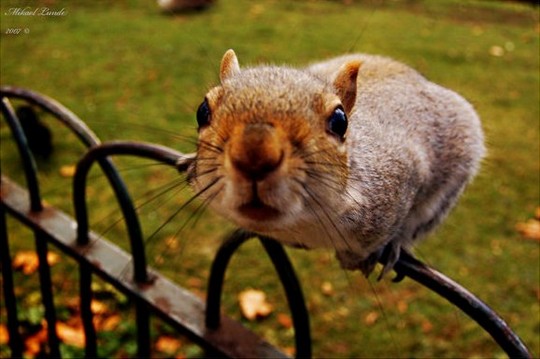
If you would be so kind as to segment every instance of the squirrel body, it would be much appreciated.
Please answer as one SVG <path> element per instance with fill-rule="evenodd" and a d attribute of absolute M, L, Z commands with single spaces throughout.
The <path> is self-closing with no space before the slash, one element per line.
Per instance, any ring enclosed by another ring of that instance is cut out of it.
<path fill-rule="evenodd" d="M 362 54 L 346 55 L 298 69 L 285 66 L 261 66 L 240 69 L 236 55 L 230 49 L 222 59 L 220 71 L 221 84 L 208 92 L 197 113 L 199 132 L 197 157 L 189 171 L 191 185 L 208 202 L 209 206 L 244 229 L 273 238 L 285 244 L 306 248 L 328 247 L 334 249 L 343 268 L 360 270 L 369 275 L 384 252 L 386 263 L 383 273 L 392 268 L 400 252 L 435 228 L 454 205 L 465 187 L 476 173 L 485 151 L 480 121 L 471 105 L 456 93 L 430 82 L 408 66 L 384 57 Z"/>

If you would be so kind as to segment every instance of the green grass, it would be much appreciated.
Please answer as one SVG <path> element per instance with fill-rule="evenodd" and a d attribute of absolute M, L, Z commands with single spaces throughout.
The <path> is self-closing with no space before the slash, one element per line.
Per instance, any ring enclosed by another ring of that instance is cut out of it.
<path fill-rule="evenodd" d="M 192 151 L 195 134 L 194 112 L 206 92 L 216 82 L 220 58 L 226 49 L 234 47 L 242 64 L 266 62 L 300 65 L 353 50 L 390 56 L 409 64 L 436 82 L 460 92 L 473 103 L 483 120 L 489 153 L 480 174 L 442 228 L 417 248 L 418 255 L 477 294 L 505 318 L 535 354 L 540 355 L 540 318 L 539 295 L 540 251 L 538 243 L 521 239 L 514 225 L 531 217 L 539 203 L 539 38 L 538 9 L 510 2 L 482 1 L 355 1 L 348 6 L 339 1 L 220 1 L 206 12 L 169 16 L 161 14 L 151 1 L 41 1 L 36 3 L 68 11 L 65 17 L 49 18 L 4 15 L 10 7 L 22 6 L 23 0 L 1 2 L 1 84 L 27 87 L 57 99 L 85 120 L 103 140 L 132 139 L 161 143 L 186 152 Z M 315 354 L 321 357 L 498 357 L 505 355 L 480 328 L 437 296 L 407 280 L 399 284 L 364 280 L 359 274 L 342 272 L 330 252 L 289 250 L 303 284 L 311 315 Z M 174 236 L 194 206 L 148 241 L 148 251 L 152 264 L 178 282 L 196 291 L 205 291 L 197 282 L 206 279 L 213 255 L 229 224 L 207 212 L 192 229 L 189 225 L 179 236 L 179 246 L 167 247 L 165 238 Z M 292 333 L 277 323 L 277 313 L 287 313 L 282 291 L 260 246 L 253 242 L 244 246 L 232 262 L 226 286 L 226 311 L 239 319 L 236 293 L 248 287 L 263 288 L 276 308 L 272 317 L 249 326 L 283 348 L 293 346 Z M 59 176 L 58 167 L 75 163 L 84 151 L 65 130 L 45 117 L 55 132 L 56 155 L 47 163 L 39 163 L 46 201 L 71 212 L 70 179 Z M 96 170 L 90 194 L 94 227 L 126 249 L 122 225 L 110 226 L 118 218 L 118 210 L 102 176 Z M 147 165 L 145 161 L 118 161 L 136 198 L 144 198 L 149 187 L 157 187 L 175 179 L 176 173 Z M 188 190 L 168 195 L 142 208 L 145 233 L 149 236 L 190 194 Z M 22 181 L 18 162 L 4 120 L 0 126 L 2 173 Z M 18 281 L 25 284 L 19 296 L 23 313 L 39 305 L 27 299 L 35 290 L 38 276 L 17 274 Z M 76 277 L 71 284 L 63 284 L 67 259 L 53 270 L 58 303 L 76 290 Z M 10 220 L 12 251 L 32 247 L 31 236 Z M 131 327 L 106 339 L 121 348 L 134 339 Z M 334 294 L 326 297 L 321 290 L 323 282 L 332 282 Z M 8 28 L 28 29 L 28 34 L 6 35 Z M 493 46 L 503 48 L 503 56 L 492 56 Z M 109 356 L 120 352 L 107 346 Z M 184 353 L 197 354 L 190 346 Z"/>

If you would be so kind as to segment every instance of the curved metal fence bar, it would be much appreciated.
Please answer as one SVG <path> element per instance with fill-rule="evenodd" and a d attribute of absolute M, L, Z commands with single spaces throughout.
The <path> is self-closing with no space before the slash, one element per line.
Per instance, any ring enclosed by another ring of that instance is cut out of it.
<path fill-rule="evenodd" d="M 43 208 L 37 176 L 37 168 L 32 154 L 29 149 L 28 143 L 20 122 L 7 98 L 2 97 L 1 111 L 7 121 L 16 144 L 19 155 L 21 159 L 26 180 L 29 190 L 31 209 L 32 212 L 40 212 Z M 40 286 L 40 290 L 45 311 L 45 318 L 48 324 L 47 329 L 50 355 L 54 357 L 60 355 L 59 340 L 56 330 L 56 323 L 57 321 L 53 295 L 50 268 L 47 263 L 48 251 L 46 239 L 38 232 L 34 232 L 36 251 L 38 255 L 38 259 Z M 18 334 L 13 333 L 17 339 Z"/>
<path fill-rule="evenodd" d="M 81 142 L 87 147 L 99 145 L 100 140 L 81 119 L 60 103 L 46 96 L 30 90 L 14 87 L 5 86 L 0 88 L 2 99 L 9 97 L 24 100 L 41 108 L 59 120 L 78 137 Z M 91 283 L 91 268 L 83 263 L 79 268 L 80 278 L 81 315 L 85 332 L 85 351 L 87 357 L 97 357 L 97 337 L 93 323 L 93 316 L 90 305 L 92 296 Z M 103 159 L 98 162 L 112 186 L 122 199 L 119 203 L 123 204 L 122 211 L 124 218 L 131 224 L 128 228 L 128 232 L 133 236 L 142 237 L 140 224 L 125 185 L 110 159 Z M 145 321 L 146 313 L 145 308 L 136 306 L 137 318 L 141 318 L 138 328 L 138 335 L 144 338 L 149 338 L 149 324 Z M 150 339 L 143 339 L 138 346 L 140 356 L 145 356 L 149 354 L 145 344 Z M 142 282 L 147 281 L 146 266 L 143 273 L 133 273 L 139 276 L 134 279 Z M 79 243 L 83 244 L 88 241 L 87 232 L 87 227 L 78 238 Z M 55 330 L 55 325 L 49 325 L 50 330 Z M 49 337 L 55 339 L 55 333 Z M 33 172 L 37 171 L 34 165 Z M 29 146 L 25 146 L 27 152 Z M 50 269 L 47 268 L 44 273 Z"/>
<path fill-rule="evenodd" d="M 78 163 L 73 182 L 73 202 L 78 225 L 77 230 L 77 238 L 87 237 L 88 229 L 88 217 L 86 205 L 86 179 L 91 166 L 96 162 L 104 162 L 109 156 L 118 155 L 129 155 L 152 159 L 163 163 L 181 170 L 185 170 L 194 156 L 188 156 L 166 147 L 147 143 L 127 141 L 114 141 L 94 146 L 89 149 Z M 149 281 L 143 237 L 136 214 L 130 215 L 133 204 L 125 186 L 112 186 L 124 216 L 129 234 L 129 238 L 133 258 L 134 278 L 136 283 L 143 284 Z M 150 354 L 149 316 L 144 302 L 136 299 L 137 325 L 137 339 L 139 356 L 147 358 Z M 139 230 L 130 231 L 134 227 Z"/>
<path fill-rule="evenodd" d="M 29 148 L 26 136 L 20 123 L 10 102 L 7 98 L 3 97 L 2 98 L 1 110 L 6 119 L 19 153 L 24 173 L 27 186 L 29 190 L 30 196 L 31 210 L 35 212 L 41 211 L 43 207 L 42 204 L 39 186 L 37 176 L 37 167 L 32 154 Z"/>
<path fill-rule="evenodd" d="M 77 136 L 86 147 L 98 146 L 101 142 L 91 129 L 76 115 L 64 106 L 55 100 L 37 92 L 21 88 L 9 86 L 4 86 L 0 88 L 0 94 L 2 98 L 6 97 L 24 100 L 30 103 L 38 106 L 51 114 L 60 121 Z M 114 165 L 110 160 L 105 158 L 100 160 L 99 163 L 112 186 L 117 189 L 120 196 L 124 193 L 128 193 L 127 188 L 117 171 Z M 128 229 L 132 235 L 141 237 L 140 232 L 140 225 L 134 207 L 127 205 L 121 208 L 124 216 L 131 224 Z M 88 226 L 79 231 L 79 239 L 81 245 L 87 243 L 87 239 Z M 121 200 L 122 203 L 130 203 L 131 199 L 127 197 Z M 144 281 L 148 278 L 136 278 L 136 280 Z"/>
<path fill-rule="evenodd" d="M 165 147 L 146 143 L 126 141 L 114 141 L 90 148 L 78 163 L 73 182 L 73 203 L 75 210 L 75 214 L 78 225 L 77 231 L 79 239 L 88 233 L 88 217 L 86 205 L 86 182 L 87 176 L 91 167 L 95 162 L 99 162 L 112 155 L 132 155 L 152 159 L 177 168 L 184 166 L 189 161 L 189 157 L 181 153 Z M 143 283 L 147 281 L 148 277 L 146 269 L 146 261 L 142 231 L 138 231 L 129 233 L 130 242 L 134 259 L 134 272 L 135 281 L 139 283 Z M 132 203 L 127 188 L 113 187 L 121 208 L 132 207 Z M 125 217 L 128 232 L 133 225 L 135 228 L 138 222 L 133 222 L 131 217 Z"/>
<path fill-rule="evenodd" d="M 242 230 L 236 230 L 227 236 L 224 240 L 214 258 L 212 264 L 208 281 L 206 302 L 205 323 L 207 328 L 214 330 L 220 326 L 221 320 L 221 302 L 222 292 L 226 269 L 233 255 L 241 245 L 249 239 L 253 237 L 253 235 Z"/>
<path fill-rule="evenodd" d="M 406 252 L 403 252 L 394 268 L 400 277 L 405 276 L 409 277 L 422 285 L 435 292 L 460 309 L 479 324 L 499 345 L 511 358 L 532 358 L 532 355 L 522 341 L 512 330 L 504 320 L 488 306 L 474 295 L 463 287 L 443 274 L 429 267 Z"/>
<path fill-rule="evenodd" d="M 260 241 L 270 258 L 285 291 L 293 321 L 295 337 L 296 358 L 310 358 L 312 353 L 309 317 L 301 287 L 288 257 L 281 244 L 270 238 L 261 237 Z M 216 329 L 220 326 L 221 300 L 225 274 L 231 258 L 241 245 L 257 235 L 238 229 L 227 236 L 218 251 L 214 259 L 209 276 L 205 322 L 208 329 Z"/>
<path fill-rule="evenodd" d="M 101 142 L 99 139 L 87 125 L 76 115 L 56 100 L 37 92 L 22 88 L 10 86 L 2 86 L 0 89 L 0 96 L 19 99 L 27 101 L 28 103 L 36 105 L 47 112 L 51 114 L 58 119 L 72 131 L 80 140 L 84 145 L 88 147 L 99 144 Z"/>

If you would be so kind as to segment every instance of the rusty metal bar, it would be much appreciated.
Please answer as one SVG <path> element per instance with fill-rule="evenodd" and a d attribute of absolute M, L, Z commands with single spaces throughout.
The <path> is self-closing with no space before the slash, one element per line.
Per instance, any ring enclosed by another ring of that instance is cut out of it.
<path fill-rule="evenodd" d="M 50 113 L 65 125 L 87 146 L 97 146 L 101 142 L 98 138 L 87 126 L 82 120 L 58 102 L 46 96 L 29 90 L 13 87 L 1 87 L 0 92 L 3 102 L 9 103 L 8 97 L 18 98 L 38 106 Z M 126 187 L 110 159 L 105 158 L 98 161 L 101 167 L 118 197 L 129 233 L 136 238 L 142 238 L 140 224 Z M 81 313 L 85 331 L 86 345 L 86 357 L 93 357 L 97 346 L 95 330 L 93 326 L 93 316 L 90 306 L 90 301 L 81 300 Z M 147 315 L 143 307 L 136 304 L 136 311 L 139 324 L 137 330 L 139 337 L 150 337 L 150 330 L 149 325 L 144 325 L 149 320 L 139 319 Z M 87 272 L 90 267 L 79 267 L 80 275 L 80 287 L 81 295 L 91 293 L 91 273 Z M 142 341 L 138 344 L 139 356 L 149 356 L 149 343 Z M 142 282 L 147 280 L 146 266 L 142 266 L 143 270 L 135 273 L 136 279 Z M 36 195 L 37 181 L 34 189 L 33 182 L 29 183 L 30 192 L 31 196 L 39 198 L 39 194 Z M 56 325 L 49 325 L 49 331 L 55 331 L 50 337 L 53 341 L 53 348 L 56 335 Z M 24 157 L 24 152 L 29 152 L 28 146 L 24 143 L 18 147 Z M 35 177 L 35 163 L 33 169 L 26 165 L 27 173 Z M 11 114 L 8 106 L 1 106 L 8 119 Z M 85 231 L 78 240 L 83 242 L 87 239 Z M 36 202 L 34 197 L 33 206 L 41 206 L 41 202 Z M 59 350 L 53 349 L 54 353 L 60 355 Z M 41 243 L 36 249 L 42 250 Z M 48 306 L 49 301 L 43 303 Z M 50 271 L 47 267 L 44 271 Z"/>
<path fill-rule="evenodd" d="M 8 99 L 3 97 L 1 101 L 1 111 L 5 118 L 11 131 L 17 147 L 20 156 L 27 185 L 29 189 L 30 209 L 33 212 L 40 212 L 43 208 L 37 176 L 37 169 L 35 161 L 30 151 L 25 134 L 19 121 Z M 43 304 L 45 311 L 45 318 L 47 322 L 47 329 L 49 349 L 51 357 L 60 357 L 59 340 L 56 330 L 56 312 L 54 304 L 54 298 L 52 290 L 52 283 L 50 269 L 47 261 L 48 253 L 47 243 L 40 233 L 34 231 L 36 251 L 38 256 L 38 271 L 41 295 Z"/>
<path fill-rule="evenodd" d="M 79 262 L 93 267 L 94 273 L 113 285 L 131 298 L 138 298 L 146 303 L 150 311 L 203 347 L 221 356 L 244 358 L 289 358 L 285 354 L 269 344 L 237 322 L 227 317 L 222 317 L 221 325 L 215 330 L 207 329 L 204 322 L 205 305 L 200 299 L 187 290 L 175 284 L 159 273 L 150 270 L 151 283 L 140 284 L 132 281 L 131 256 L 113 244 L 93 232 L 89 232 L 90 242 L 83 246 L 77 243 L 76 222 L 65 214 L 52 207 L 45 207 L 43 211 L 34 215 L 28 216 L 29 204 L 26 191 L 3 176 L 0 183 L 0 199 L 8 212 L 24 224 L 43 233 L 49 241 L 67 255 Z"/>
<path fill-rule="evenodd" d="M 432 290 L 460 309 L 479 324 L 484 330 L 488 332 L 499 346 L 512 358 L 532 358 L 532 355 L 519 337 L 515 334 L 504 320 L 487 305 L 466 289 L 443 274 L 429 267 L 406 252 L 402 252 L 401 256 L 394 268 L 400 279 L 405 275 Z"/>

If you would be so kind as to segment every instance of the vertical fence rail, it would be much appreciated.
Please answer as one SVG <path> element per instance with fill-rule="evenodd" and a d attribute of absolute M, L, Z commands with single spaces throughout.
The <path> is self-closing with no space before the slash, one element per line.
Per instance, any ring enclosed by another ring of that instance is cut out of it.
<path fill-rule="evenodd" d="M 3 291 L 7 314 L 7 324 L 9 339 L 9 345 L 11 349 L 12 358 L 22 358 L 23 354 L 23 342 L 19 332 L 19 323 L 17 309 L 16 298 L 14 290 L 14 286 L 12 264 L 8 240 L 8 236 L 5 210 L 3 204 L 0 208 L 0 265 L 2 276 Z"/>
<path fill-rule="evenodd" d="M 46 239 L 38 232 L 34 232 L 36 250 L 38 257 L 38 268 L 40 283 L 40 290 L 45 311 L 45 317 L 47 324 L 49 351 L 50 357 L 60 357 L 59 340 L 56 328 L 56 313 L 52 288 L 52 283 L 50 269 L 48 262 L 48 249 Z M 7 121 L 20 154 L 27 184 L 29 189 L 31 208 L 32 212 L 39 212 L 43 210 L 37 176 L 37 170 L 34 158 L 30 151 L 27 140 L 19 120 L 16 115 L 8 99 L 3 97 L 1 110 Z"/>

